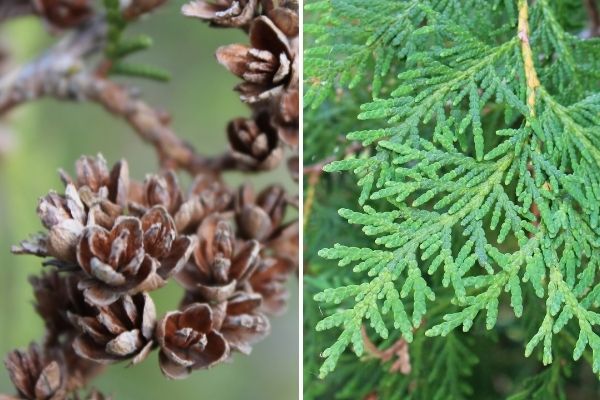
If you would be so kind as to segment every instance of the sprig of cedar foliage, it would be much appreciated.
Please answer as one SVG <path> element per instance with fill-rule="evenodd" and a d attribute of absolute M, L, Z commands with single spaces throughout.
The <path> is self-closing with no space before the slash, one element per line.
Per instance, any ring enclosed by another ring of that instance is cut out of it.
<path fill-rule="evenodd" d="M 400 334 L 409 342 L 419 335 L 451 337 L 459 326 L 466 332 L 480 320 L 489 331 L 497 325 L 499 307 L 508 302 L 519 319 L 537 302 L 523 302 L 524 293 L 531 290 L 543 305 L 543 318 L 526 339 L 525 356 L 540 348 L 543 364 L 549 364 L 559 356 L 557 335 L 574 336 L 570 350 L 575 361 L 585 354 L 595 373 L 600 373 L 599 301 L 600 228 L 599 224 L 600 176 L 600 40 L 578 38 L 569 10 L 582 10 L 571 1 L 479 0 L 375 0 L 329 0 L 311 2 L 305 8 L 319 17 L 319 23 L 307 26 L 305 35 L 315 38 L 305 51 L 305 106 L 319 108 L 336 90 L 369 88 L 373 99 L 360 106 L 359 120 L 371 121 L 375 129 L 356 130 L 346 136 L 373 149 L 366 156 L 349 158 L 327 165 L 326 172 L 350 171 L 358 178 L 360 210 L 342 209 L 338 213 L 351 224 L 360 226 L 372 243 L 363 247 L 337 245 L 321 251 L 320 255 L 354 271 L 355 282 L 324 287 L 314 298 L 328 307 L 329 314 L 316 325 L 318 331 L 337 329 L 340 334 L 322 354 L 321 377 L 331 372 L 348 346 L 359 356 L 363 356 L 362 325 L 368 325 L 382 340 Z M 443 302 L 448 292 L 452 302 Z M 431 312 L 442 303 L 441 312 Z"/>
<path fill-rule="evenodd" d="M 152 65 L 137 63 L 132 63 L 124 60 L 128 57 L 134 54 L 150 48 L 153 44 L 152 38 L 143 34 L 131 38 L 127 38 L 124 34 L 129 22 L 122 14 L 120 0 L 102 0 L 106 11 L 106 18 L 108 27 L 107 40 L 105 48 L 105 55 L 110 64 L 108 73 L 112 75 L 127 76 L 136 77 L 160 81 L 168 81 L 170 78 L 170 74 L 162 69 Z"/>

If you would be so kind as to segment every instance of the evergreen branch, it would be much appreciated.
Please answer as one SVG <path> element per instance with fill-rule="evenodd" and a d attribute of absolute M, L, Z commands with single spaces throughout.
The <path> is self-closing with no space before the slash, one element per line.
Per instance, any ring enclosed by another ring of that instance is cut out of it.
<path fill-rule="evenodd" d="M 366 129 L 349 133 L 347 138 L 371 149 L 368 155 L 337 160 L 322 168 L 327 172 L 352 172 L 357 179 L 359 212 L 343 208 L 338 213 L 363 233 L 367 242 L 353 247 L 337 244 L 318 253 L 323 257 L 354 268 L 337 273 L 348 280 L 324 288 L 314 299 L 337 308 L 317 325 L 319 330 L 341 328 L 341 334 L 326 351 L 321 376 L 330 373 L 348 346 L 360 354 L 369 341 L 358 342 L 358 329 L 368 323 L 386 344 L 394 334 L 410 342 L 409 327 L 419 325 L 425 317 L 432 323 L 425 332 L 427 336 L 452 335 L 459 326 L 468 332 L 482 313 L 486 329 L 503 330 L 496 324 L 505 292 L 516 317 L 536 315 L 528 332 L 527 357 L 542 342 L 541 358 L 544 364 L 564 355 L 564 348 L 551 349 L 558 332 L 579 328 L 573 356 L 576 360 L 583 352 L 595 371 L 600 367 L 600 351 L 596 334 L 600 286 L 596 283 L 600 248 L 600 128 L 600 98 L 591 77 L 598 72 L 589 55 L 600 51 L 599 42 L 579 40 L 565 24 L 564 10 L 574 6 L 573 2 L 558 5 L 544 0 L 516 2 L 516 12 L 497 13 L 494 5 L 473 1 L 433 0 L 417 4 L 409 18 L 399 17 L 393 21 L 363 8 L 327 8 L 329 25 L 313 28 L 320 46 L 353 53 L 373 51 L 372 57 L 359 72 L 379 74 L 377 58 L 390 52 L 395 54 L 387 71 L 397 71 L 397 78 L 387 78 L 370 101 L 355 110 Z M 340 98 L 371 90 L 371 86 L 356 79 L 357 90 L 337 92 Z M 523 300 L 528 293 L 538 297 L 542 313 Z M 402 46 L 385 35 L 393 30 L 403 38 Z M 433 398 L 430 392 L 420 387 L 414 398 Z M 336 121 L 353 121 L 352 109 L 347 110 L 345 119 L 336 115 Z M 392 0 L 378 0 L 377 5 L 393 7 Z M 308 57 L 326 57 L 318 47 Z M 309 60 L 319 80 L 318 60 Z M 346 82 L 333 75 L 336 87 L 345 87 Z M 324 75 L 332 72 L 331 64 L 324 64 Z M 453 397 L 464 398 L 466 393 L 452 391 Z M 382 50 L 368 47 L 375 42 Z M 381 42 L 373 32 L 383 35 Z"/>

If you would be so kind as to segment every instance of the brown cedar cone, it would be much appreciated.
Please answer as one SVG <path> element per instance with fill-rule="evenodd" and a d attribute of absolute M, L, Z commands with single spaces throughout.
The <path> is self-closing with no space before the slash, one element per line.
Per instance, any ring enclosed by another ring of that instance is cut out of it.
<path fill-rule="evenodd" d="M 239 287 L 245 283 L 256 267 L 259 259 L 260 244 L 256 241 L 237 242 L 232 228 L 229 222 L 220 215 L 214 214 L 205 219 L 198 230 L 199 243 L 194 252 L 193 262 L 189 262 L 175 278 L 188 290 L 198 294 L 202 300 L 217 303 L 227 300 L 235 291 Z"/>
<path fill-rule="evenodd" d="M 92 1 L 88 0 L 32 0 L 36 13 L 40 15 L 48 21 L 53 26 L 64 29 L 74 27 L 80 25 L 91 17 L 93 13 Z"/>
<path fill-rule="evenodd" d="M 160 347 L 159 362 L 163 374 L 172 379 L 181 379 L 190 374 L 192 370 L 208 368 L 226 359 L 229 355 L 229 347 L 223 335 L 215 330 L 212 310 L 207 304 L 195 303 L 188 306 L 182 311 L 175 311 L 167 313 L 163 319 L 157 324 L 156 337 Z"/>
<path fill-rule="evenodd" d="M 177 177 L 173 171 L 168 171 L 160 175 L 148 175 L 143 184 L 135 181 L 131 182 L 129 194 L 129 209 L 134 214 L 140 216 L 149 208 L 155 205 L 163 205 L 173 217 L 177 231 L 181 233 L 186 232 L 194 232 L 204 217 L 214 211 L 224 211 L 230 208 L 232 196 L 229 190 L 218 178 L 211 175 L 198 175 L 195 179 L 189 192 L 188 196 L 183 196 Z"/>
<path fill-rule="evenodd" d="M 5 364 L 12 382 L 18 392 L 17 397 L 11 397 L 0 395 L 0 399 L 51 400 L 61 400 L 66 398 L 66 392 L 65 388 L 66 380 L 64 368 L 59 358 L 52 357 L 45 353 L 39 345 L 32 343 L 27 350 L 16 350 L 8 354 L 5 360 Z"/>
<path fill-rule="evenodd" d="M 154 343 L 152 339 L 156 323 L 156 313 L 155 306 L 150 296 L 146 293 L 140 293 L 133 296 L 125 295 L 117 301 L 106 307 L 98 307 L 96 317 L 69 314 L 73 321 L 80 328 L 81 333 L 73 343 L 73 348 L 79 356 L 92 361 L 105 364 L 131 359 L 131 364 L 136 364 L 144 360 L 149 353 Z"/>
<path fill-rule="evenodd" d="M 54 344 L 58 341 L 61 335 L 72 333 L 75 327 L 69 318 L 68 313 L 88 316 L 93 314 L 93 309 L 84 299 L 83 293 L 77 289 L 77 284 L 84 274 L 80 273 L 69 273 L 61 274 L 57 270 L 52 270 L 39 277 L 33 276 L 29 280 L 33 288 L 35 300 L 34 307 L 45 323 L 47 332 L 46 342 Z"/>
<path fill-rule="evenodd" d="M 158 175 L 148 175 L 142 185 L 134 181 L 131 183 L 129 197 L 129 207 L 132 212 L 137 215 L 142 215 L 149 208 L 156 205 L 162 205 L 171 215 L 175 215 L 181 206 L 183 199 L 183 195 L 180 188 L 176 174 L 172 171 L 168 171 Z"/>
<path fill-rule="evenodd" d="M 37 212 L 43 224 L 50 232 L 36 235 L 24 241 L 18 246 L 14 246 L 12 251 L 17 254 L 31 254 L 42 257 L 52 256 L 66 264 L 74 263 L 76 259 L 76 248 L 84 226 L 96 224 L 110 229 L 116 219 L 123 211 L 123 207 L 126 203 L 129 183 L 129 176 L 127 163 L 123 160 L 115 165 L 110 173 L 103 157 L 99 154 L 96 158 L 83 156 L 76 162 L 77 180 L 73 179 L 61 169 L 60 174 L 62 180 L 66 187 L 64 195 L 59 195 L 52 191 L 46 196 L 40 199 Z"/>
<path fill-rule="evenodd" d="M 269 254 L 277 258 L 285 258 L 292 262 L 296 269 L 298 267 L 299 253 L 298 255 L 299 239 L 299 224 L 298 219 L 292 222 L 279 228 L 273 235 L 273 239 L 266 244 Z"/>
<path fill-rule="evenodd" d="M 286 310 L 287 302 L 289 295 L 286 285 L 288 279 L 291 273 L 296 270 L 295 262 L 289 258 L 273 258 L 271 257 L 262 259 L 256 270 L 249 280 L 249 284 L 254 292 L 259 293 L 263 299 L 260 310 L 272 315 L 280 315 Z"/>
<path fill-rule="evenodd" d="M 224 337 L 230 346 L 231 350 L 238 351 L 246 355 L 251 353 L 252 345 L 266 337 L 270 331 L 270 324 L 268 318 L 259 311 L 261 306 L 262 298 L 259 294 L 240 291 L 234 294 L 227 302 L 223 302 L 212 306 L 215 323 L 215 327 Z"/>
<path fill-rule="evenodd" d="M 98 153 L 97 157 L 83 156 L 76 162 L 76 178 L 75 182 L 66 172 L 60 170 L 61 178 L 65 185 L 72 183 L 77 187 L 84 203 L 88 200 L 87 196 L 81 194 L 82 189 L 93 198 L 103 198 L 122 207 L 127 205 L 129 183 L 129 169 L 126 161 L 122 160 L 114 165 L 110 172 L 106 161 L 102 155 Z"/>
<path fill-rule="evenodd" d="M 234 119 L 228 124 L 227 131 L 230 145 L 232 150 L 232 154 L 241 164 L 250 170 L 269 170 L 273 169 L 279 165 L 283 156 L 283 151 L 279 143 L 279 138 L 277 130 L 272 125 L 268 113 L 263 112 L 253 119 L 239 118 Z"/>
<path fill-rule="evenodd" d="M 247 26 L 255 15 L 257 7 L 257 0 L 217 0 L 212 2 L 200 0 L 195 0 L 183 6 L 181 10 L 183 14 L 189 17 L 195 17 L 207 21 L 216 26 L 233 27 L 242 27 Z"/>
<path fill-rule="evenodd" d="M 188 260 L 195 244 L 195 237 L 177 236 L 173 220 L 162 206 L 155 206 L 140 218 L 120 216 L 111 231 L 95 225 L 86 227 L 81 237 L 77 250 L 78 263 L 90 278 L 80 282 L 79 287 L 84 293 L 87 301 L 100 306 L 110 304 L 124 294 L 131 294 L 153 290 L 163 285 L 168 278 L 179 271 Z"/>
<path fill-rule="evenodd" d="M 65 195 L 59 195 L 53 191 L 39 200 L 37 211 L 43 225 L 48 229 L 48 233 L 39 234 L 21 242 L 21 244 L 12 248 L 13 253 L 20 254 L 31 254 L 42 257 L 51 256 L 66 262 L 74 262 L 76 258 L 76 248 L 78 240 L 86 222 L 87 216 L 84 206 L 74 185 L 68 184 L 65 191 Z"/>
<path fill-rule="evenodd" d="M 263 242 L 270 240 L 280 227 L 285 214 L 287 203 L 284 189 L 280 186 L 276 185 L 272 185 L 266 188 L 256 197 L 251 186 L 246 184 L 241 186 L 238 191 L 235 202 L 235 210 L 236 220 L 240 236 L 245 239 L 253 239 Z"/>
<path fill-rule="evenodd" d="M 296 82 L 295 87 L 291 86 L 289 90 L 284 93 L 279 104 L 279 109 L 275 110 L 275 114 L 272 121 L 273 125 L 277 127 L 279 135 L 283 142 L 294 148 L 298 148 L 299 114 L 299 90 Z"/>
<path fill-rule="evenodd" d="M 261 16 L 254 19 L 250 28 L 250 40 L 251 46 L 236 44 L 225 46 L 218 49 L 216 54 L 218 61 L 233 73 L 246 81 L 235 87 L 241 94 L 242 101 L 252 104 L 269 99 L 280 98 L 294 80 L 298 80 L 296 54 L 289 39 L 275 24 L 272 20 L 265 16 Z"/>

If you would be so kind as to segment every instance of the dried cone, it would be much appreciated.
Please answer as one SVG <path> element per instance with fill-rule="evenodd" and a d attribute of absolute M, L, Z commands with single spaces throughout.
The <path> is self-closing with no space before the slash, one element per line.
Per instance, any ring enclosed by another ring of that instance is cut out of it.
<path fill-rule="evenodd" d="M 93 12 L 92 2 L 89 0 L 33 0 L 34 7 L 37 13 L 42 16 L 52 25 L 56 27 L 65 29 L 77 26 L 88 20 L 92 16 Z"/>
<path fill-rule="evenodd" d="M 289 40 L 283 32 L 266 16 L 260 16 L 253 20 L 250 30 L 250 38 L 251 46 L 235 44 L 222 47 L 217 50 L 217 60 L 234 74 L 245 80 L 235 88 L 241 93 L 241 100 L 248 103 L 254 103 L 281 96 L 295 76 L 297 67 L 295 59 L 296 55 L 293 51 Z"/>
<path fill-rule="evenodd" d="M 31 277 L 30 282 L 33 288 L 35 300 L 34 306 L 36 310 L 45 322 L 47 334 L 46 343 L 57 343 L 61 336 L 72 334 L 75 328 L 67 313 L 70 313 L 85 316 L 93 315 L 94 310 L 84 299 L 83 293 L 76 288 L 83 275 L 82 273 L 68 273 L 62 274 L 54 270 L 46 273 L 39 277 Z"/>
<path fill-rule="evenodd" d="M 235 292 L 236 288 L 244 284 L 256 267 L 259 257 L 260 245 L 255 241 L 250 241 L 240 244 L 236 243 L 236 239 L 230 223 L 217 214 L 213 214 L 205 219 L 198 230 L 199 243 L 194 252 L 193 262 L 188 263 L 175 278 L 188 290 L 199 294 L 204 301 L 215 302 L 221 302 L 226 300 Z"/>
<path fill-rule="evenodd" d="M 87 219 L 85 207 L 74 185 L 68 184 L 65 191 L 65 195 L 59 195 L 53 191 L 39 200 L 37 211 L 43 225 L 48 229 L 48 233 L 35 236 L 22 242 L 19 246 L 13 247 L 12 252 L 18 254 L 31 254 L 43 257 L 51 256 L 66 262 L 74 262 L 76 258 L 76 247 Z"/>
<path fill-rule="evenodd" d="M 266 188 L 256 197 L 250 185 L 244 185 L 240 187 L 235 203 L 235 214 L 240 236 L 246 239 L 254 239 L 263 242 L 271 239 L 276 231 L 281 225 L 285 214 L 287 203 L 284 190 L 281 186 L 273 185 Z"/>
<path fill-rule="evenodd" d="M 157 326 L 156 337 L 160 347 L 159 361 L 162 372 L 171 379 L 181 379 L 190 374 L 192 370 L 208 368 L 226 359 L 229 355 L 229 347 L 223 335 L 215 330 L 213 320 L 213 313 L 210 307 L 205 304 L 196 303 L 188 306 L 182 311 L 176 311 L 167 313 Z"/>
<path fill-rule="evenodd" d="M 246 168 L 250 170 L 268 170 L 273 169 L 278 166 L 282 159 L 283 155 L 283 151 L 279 144 L 279 138 L 277 130 L 271 124 L 268 113 L 261 113 L 254 119 L 237 118 L 230 122 L 227 129 L 228 136 L 233 156 Z"/>
<path fill-rule="evenodd" d="M 131 182 L 129 197 L 129 208 L 137 215 L 142 215 L 151 207 L 157 205 L 162 205 L 171 215 L 175 215 L 181 206 L 183 201 L 183 197 L 176 174 L 172 171 L 168 171 L 160 175 L 148 175 L 142 186 L 136 182 Z"/>
<path fill-rule="evenodd" d="M 296 270 L 296 266 L 294 261 L 288 258 L 264 258 L 260 263 L 256 271 L 249 279 L 249 284 L 254 292 L 259 293 L 263 299 L 261 306 L 261 310 L 272 315 L 280 315 L 286 310 L 287 302 L 289 295 L 286 284 L 292 272 Z"/>
<path fill-rule="evenodd" d="M 107 162 L 100 153 L 96 157 L 82 156 L 76 163 L 76 178 L 74 181 L 66 172 L 60 170 L 61 178 L 65 184 L 73 183 L 79 191 L 85 188 L 85 192 L 89 192 L 96 197 L 105 198 L 111 202 L 122 207 L 127 205 L 129 185 L 129 170 L 127 162 L 123 160 L 115 164 L 111 170 L 108 169 Z"/>
<path fill-rule="evenodd" d="M 298 148 L 299 116 L 299 90 L 297 84 L 291 86 L 282 96 L 281 100 L 278 105 L 279 107 L 275 111 L 272 124 L 277 127 L 278 133 L 282 141 L 292 148 Z"/>
<path fill-rule="evenodd" d="M 66 395 L 65 386 L 65 374 L 63 368 L 59 359 L 53 359 L 43 352 L 39 345 L 32 343 L 26 351 L 20 350 L 16 350 L 8 354 L 5 360 L 5 364 L 12 382 L 18 392 L 16 399 L 37 400 L 60 400 L 65 399 Z M 0 396 L 0 398 L 11 399 L 11 397 Z"/>
<path fill-rule="evenodd" d="M 76 353 L 81 357 L 99 363 L 107 364 L 130 359 L 132 364 L 136 364 L 144 360 L 149 353 L 154 343 L 152 339 L 156 321 L 156 312 L 154 304 L 149 295 L 144 292 L 133 296 L 125 295 L 108 307 L 99 307 L 95 317 L 71 315 L 71 317 L 81 330 L 81 334 L 76 338 L 73 344 Z"/>
<path fill-rule="evenodd" d="M 215 325 L 216 329 L 223 335 L 232 350 L 246 354 L 250 354 L 253 344 L 265 338 L 270 333 L 270 323 L 266 316 L 259 311 L 261 306 L 262 298 L 259 294 L 242 292 L 237 292 L 227 301 L 213 306 Z"/>
<path fill-rule="evenodd" d="M 282 226 L 274 232 L 270 241 L 266 245 L 269 252 L 273 257 L 287 259 L 292 262 L 296 269 L 298 267 L 299 253 L 298 254 L 299 240 L 299 232 L 300 234 L 298 219 L 288 224 Z"/>
<path fill-rule="evenodd" d="M 232 27 L 242 27 L 248 25 L 254 16 L 257 8 L 257 0 L 221 0 L 211 1 L 196 0 L 184 5 L 181 10 L 183 14 L 189 17 L 193 17 L 208 21 L 217 26 Z"/>
<path fill-rule="evenodd" d="M 78 264 L 91 277 L 79 283 L 79 287 L 88 301 L 93 304 L 104 306 L 116 301 L 123 294 L 134 294 L 155 289 L 163 285 L 168 278 L 184 266 L 190 256 L 195 242 L 193 237 L 182 236 L 176 237 L 174 222 L 162 206 L 156 206 L 149 210 L 141 219 L 130 217 L 119 217 L 115 225 L 110 231 L 98 226 L 89 226 L 84 231 L 77 249 Z"/>
<path fill-rule="evenodd" d="M 177 231 L 182 233 L 189 232 L 195 232 L 205 216 L 213 212 L 225 211 L 231 206 L 232 196 L 227 187 L 220 182 L 219 178 L 213 175 L 197 175 L 187 197 L 183 195 L 177 177 L 173 171 L 168 171 L 160 175 L 148 175 L 143 184 L 133 181 L 130 186 L 129 195 L 129 209 L 134 214 L 140 216 L 153 206 L 160 205 L 164 206 L 173 218 Z"/>

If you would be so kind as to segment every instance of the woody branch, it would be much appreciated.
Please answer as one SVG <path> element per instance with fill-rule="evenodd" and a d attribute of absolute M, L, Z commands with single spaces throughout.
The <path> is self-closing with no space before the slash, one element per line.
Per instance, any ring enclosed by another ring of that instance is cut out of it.
<path fill-rule="evenodd" d="M 103 18 L 97 18 L 77 29 L 35 60 L 17 69 L 0 79 L 0 117 L 22 104 L 41 98 L 48 97 L 65 101 L 90 101 L 101 105 L 109 112 L 127 122 L 142 139 L 155 147 L 163 166 L 183 169 L 193 174 L 204 172 L 215 172 L 236 168 L 236 163 L 228 152 L 213 158 L 205 157 L 199 154 L 187 143 L 177 136 L 170 126 L 165 114 L 147 104 L 127 88 L 114 82 L 86 65 L 86 59 L 102 50 L 106 32 L 106 27 Z"/>

